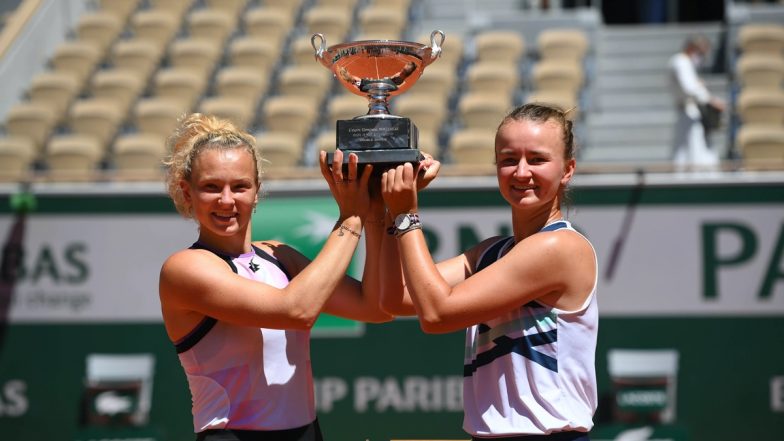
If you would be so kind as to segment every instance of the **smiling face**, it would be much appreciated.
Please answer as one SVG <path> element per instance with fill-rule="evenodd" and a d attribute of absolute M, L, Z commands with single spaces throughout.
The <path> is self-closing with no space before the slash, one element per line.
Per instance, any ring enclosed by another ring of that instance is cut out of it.
<path fill-rule="evenodd" d="M 180 182 L 184 197 L 192 208 L 193 217 L 200 224 L 200 242 L 215 243 L 224 238 L 235 236 L 241 241 L 245 240 L 253 210 L 258 200 L 258 186 L 256 182 L 257 174 L 253 157 L 244 147 L 226 149 L 208 148 L 201 151 L 194 160 L 190 180 Z"/>
<path fill-rule="evenodd" d="M 497 175 L 500 191 L 505 200 L 514 208 L 547 210 L 558 209 L 560 192 L 566 187 L 574 171 L 575 161 L 565 157 L 565 144 L 563 138 L 563 130 L 557 122 L 552 119 L 540 122 L 525 119 L 519 120 L 509 119 L 499 127 L 495 141 L 495 148 Z"/>

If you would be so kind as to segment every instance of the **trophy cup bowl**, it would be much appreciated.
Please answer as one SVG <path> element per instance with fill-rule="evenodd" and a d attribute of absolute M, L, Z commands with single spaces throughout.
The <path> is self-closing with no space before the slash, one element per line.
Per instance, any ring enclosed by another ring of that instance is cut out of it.
<path fill-rule="evenodd" d="M 328 47 L 324 35 L 317 33 L 312 36 L 311 43 L 315 51 L 315 59 L 329 69 L 345 88 L 356 95 L 366 97 L 369 101 L 367 114 L 358 116 L 350 120 L 337 120 L 336 147 L 346 153 L 343 164 L 348 163 L 348 152 L 357 154 L 360 164 L 373 164 L 376 173 L 409 161 L 417 165 L 423 157 L 418 148 L 418 130 L 409 118 L 391 114 L 389 110 L 389 99 L 406 91 L 417 82 L 426 67 L 440 56 L 445 34 L 439 30 L 431 32 L 430 46 L 418 43 L 392 40 L 367 40 L 339 44 Z M 328 162 L 332 161 L 332 153 L 328 153 Z"/>

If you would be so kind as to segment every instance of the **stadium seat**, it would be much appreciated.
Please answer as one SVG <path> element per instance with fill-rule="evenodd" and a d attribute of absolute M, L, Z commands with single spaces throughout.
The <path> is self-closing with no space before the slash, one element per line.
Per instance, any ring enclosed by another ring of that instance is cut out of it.
<path fill-rule="evenodd" d="M 245 9 L 249 2 L 249 0 L 204 0 L 207 6 L 212 9 L 220 9 L 225 11 L 231 15 L 235 20 L 241 13 Z"/>
<path fill-rule="evenodd" d="M 0 181 L 23 181 L 28 180 L 31 176 L 31 169 L 35 158 L 37 154 L 33 141 L 27 138 L 19 137 L 2 136 L 0 139 Z"/>
<path fill-rule="evenodd" d="M 293 26 L 293 16 L 286 9 L 268 7 L 265 2 L 265 6 L 254 8 L 249 10 L 243 15 L 242 19 L 245 35 L 263 40 L 269 44 L 278 47 L 283 46 L 287 37 Z"/>
<path fill-rule="evenodd" d="M 229 44 L 228 49 L 229 64 L 236 66 L 249 67 L 257 70 L 261 76 L 269 76 L 279 61 L 281 48 L 263 37 L 243 36 L 233 39 Z"/>
<path fill-rule="evenodd" d="M 494 92 L 513 95 L 516 91 L 520 82 L 520 74 L 517 66 L 512 64 L 501 64 L 489 61 L 487 62 L 475 62 L 468 66 L 466 73 L 467 90 L 470 92 Z"/>
<path fill-rule="evenodd" d="M 334 126 L 321 130 L 317 135 L 313 143 L 314 155 L 317 165 L 320 151 L 331 152 L 335 151 L 337 142 L 336 135 L 336 130 Z"/>
<path fill-rule="evenodd" d="M 319 65 L 319 63 L 315 57 L 315 51 L 311 42 L 311 34 L 294 39 L 291 43 L 289 51 L 290 62 L 293 64 L 308 66 Z"/>
<path fill-rule="evenodd" d="M 353 34 L 352 41 L 362 41 L 385 40 L 401 40 L 401 34 L 392 34 L 388 32 L 378 32 L 371 30 L 370 31 Z"/>
<path fill-rule="evenodd" d="M 349 120 L 355 117 L 367 114 L 368 110 L 368 101 L 361 97 L 351 94 L 338 94 L 328 100 L 327 107 L 328 120 L 327 127 L 335 130 L 337 120 Z"/>
<path fill-rule="evenodd" d="M 497 64 L 517 64 L 525 53 L 526 47 L 525 38 L 521 32 L 513 30 L 485 30 L 479 32 L 474 36 L 475 56 L 476 61 L 482 63 L 486 62 Z"/>
<path fill-rule="evenodd" d="M 89 87 L 89 93 L 92 97 L 97 98 L 105 99 L 113 102 L 115 106 L 122 114 L 126 113 L 135 101 L 146 84 L 146 82 L 136 71 L 120 68 L 99 69 L 93 76 Z"/>
<path fill-rule="evenodd" d="M 465 51 L 465 38 L 460 33 L 455 33 L 447 32 L 441 48 L 442 50 L 438 60 L 434 61 L 435 62 L 426 68 L 425 72 L 435 66 L 447 65 L 447 67 L 453 71 L 462 63 Z M 420 36 L 416 41 L 427 46 L 431 46 L 431 32 Z"/>
<path fill-rule="evenodd" d="M 189 37 L 193 39 L 202 39 L 211 41 L 222 47 L 235 28 L 237 18 L 230 13 L 223 9 L 209 8 L 199 8 L 193 10 L 186 18 L 185 23 Z"/>
<path fill-rule="evenodd" d="M 743 166 L 746 168 L 759 169 L 784 169 L 784 127 L 779 126 L 759 125 L 748 124 L 741 127 L 738 132 L 737 137 L 737 145 L 743 159 Z"/>
<path fill-rule="evenodd" d="M 178 21 L 182 18 L 186 11 L 188 11 L 193 5 L 196 0 L 148 0 L 152 10 L 161 11 L 165 13 L 172 14 L 176 17 Z"/>
<path fill-rule="evenodd" d="M 367 2 L 368 6 L 381 6 L 398 10 L 403 11 L 408 11 L 412 0 L 370 0 Z"/>
<path fill-rule="evenodd" d="M 158 70 L 153 79 L 155 95 L 166 98 L 177 100 L 181 108 L 189 110 L 193 107 L 199 98 L 205 91 L 207 84 L 207 78 L 199 72 L 184 68 L 166 68 Z"/>
<path fill-rule="evenodd" d="M 369 5 L 360 10 L 358 16 L 359 31 L 364 37 L 358 38 L 362 40 L 369 39 L 379 39 L 400 40 L 403 32 L 408 24 L 407 10 L 402 10 L 388 7 L 382 4 Z"/>
<path fill-rule="evenodd" d="M 159 179 L 162 173 L 162 161 L 166 153 L 165 137 L 159 135 L 147 133 L 134 133 L 118 136 L 114 144 L 111 161 L 115 172 L 115 178 L 123 180 L 144 180 Z"/>
<path fill-rule="evenodd" d="M 758 54 L 771 55 L 777 57 L 784 55 L 784 26 L 780 23 L 750 23 L 742 25 L 738 32 L 738 46 L 743 54 Z"/>
<path fill-rule="evenodd" d="M 168 58 L 170 67 L 192 69 L 204 76 L 209 77 L 217 65 L 222 54 L 222 46 L 215 40 L 202 37 L 188 37 L 174 40 L 169 47 Z"/>
<path fill-rule="evenodd" d="M 427 130 L 421 130 L 420 128 L 418 135 L 418 149 L 422 152 L 429 154 L 436 159 L 440 159 L 440 146 L 438 141 L 439 137 L 437 131 Z"/>
<path fill-rule="evenodd" d="M 163 55 L 163 49 L 150 40 L 136 38 L 120 39 L 114 44 L 110 50 L 110 62 L 113 67 L 118 68 L 136 71 L 146 82 L 157 67 Z"/>
<path fill-rule="evenodd" d="M 411 6 L 411 0 L 368 0 L 367 4 L 370 6 L 385 6 L 389 8 L 392 8 L 400 10 L 408 10 L 409 6 Z"/>
<path fill-rule="evenodd" d="M 302 154 L 302 139 L 298 136 L 289 132 L 269 131 L 264 131 L 256 135 L 257 144 L 261 151 L 262 156 L 267 162 L 265 165 L 267 169 L 277 169 L 294 167 L 299 164 Z"/>
<path fill-rule="evenodd" d="M 426 96 L 439 101 L 446 103 L 447 99 L 456 91 L 457 87 L 458 79 L 456 71 L 453 66 L 447 63 L 441 63 L 437 61 L 426 67 L 423 73 L 414 85 L 404 94 L 409 96 L 414 95 Z"/>
<path fill-rule="evenodd" d="M 313 5 L 322 6 L 329 6 L 334 7 L 341 8 L 345 10 L 353 10 L 357 4 L 359 0 L 315 0 Z"/>
<path fill-rule="evenodd" d="M 458 103 L 458 110 L 460 121 L 464 128 L 475 129 L 482 129 L 495 130 L 501 120 L 511 108 L 513 103 L 510 96 L 505 94 L 489 93 L 466 93 L 461 96 Z"/>
<path fill-rule="evenodd" d="M 761 124 L 778 125 L 784 127 L 784 89 L 774 90 L 769 90 L 749 88 L 750 89 L 742 89 L 738 97 L 737 104 L 738 113 L 743 124 Z"/>
<path fill-rule="evenodd" d="M 133 11 L 139 6 L 141 0 L 99 0 L 98 2 L 100 10 L 114 15 L 119 19 L 120 23 L 124 25 Z"/>
<path fill-rule="evenodd" d="M 104 155 L 104 151 L 99 140 L 89 135 L 77 134 L 54 135 L 48 144 L 45 154 L 45 162 L 47 166 L 47 178 L 52 181 L 91 181 L 97 178 L 100 162 Z"/>
<path fill-rule="evenodd" d="M 102 55 L 118 36 L 123 28 L 123 23 L 115 14 L 105 11 L 97 10 L 88 12 L 80 16 L 76 26 L 76 35 L 78 40 L 90 42 L 96 45 Z"/>
<path fill-rule="evenodd" d="M 345 42 L 349 30 L 352 24 L 352 16 L 350 12 L 345 10 L 328 6 L 315 6 L 305 11 L 303 18 L 308 34 L 319 33 L 323 34 L 326 39 L 328 46 Z"/>
<path fill-rule="evenodd" d="M 101 148 L 106 149 L 118 130 L 121 123 L 125 117 L 125 112 L 117 104 L 113 99 L 103 98 L 85 98 L 77 99 L 73 104 L 68 115 L 68 125 L 72 133 L 90 136 L 99 143 Z"/>
<path fill-rule="evenodd" d="M 57 116 L 54 109 L 48 104 L 37 103 L 28 101 L 22 101 L 12 106 L 9 110 L 6 116 L 5 128 L 6 134 L 10 136 L 26 138 L 33 142 L 36 151 L 42 151 L 46 141 L 52 132 L 56 124 Z"/>
<path fill-rule="evenodd" d="M 131 16 L 129 26 L 132 33 L 135 38 L 149 40 L 160 47 L 166 47 L 176 34 L 180 25 L 180 19 L 176 12 L 169 9 L 164 9 L 155 8 L 151 9 L 143 9 L 136 12 Z"/>
<path fill-rule="evenodd" d="M 256 69 L 242 66 L 228 66 L 219 70 L 216 75 L 215 82 L 215 87 L 217 95 L 221 96 L 242 98 L 250 101 L 256 103 L 267 90 L 268 86 L 269 76 L 265 75 L 260 75 Z"/>
<path fill-rule="evenodd" d="M 71 72 L 45 71 L 33 77 L 28 93 L 29 98 L 31 102 L 45 104 L 51 106 L 54 111 L 55 117 L 58 123 L 62 120 L 69 105 L 78 94 L 80 85 L 77 76 Z"/>
<path fill-rule="evenodd" d="M 584 31 L 579 29 L 561 28 L 559 29 L 547 29 L 540 32 L 537 38 L 537 48 L 540 58 L 544 60 L 555 59 L 562 59 L 579 61 L 583 59 L 589 47 L 588 39 Z"/>
<path fill-rule="evenodd" d="M 774 57 L 763 54 L 744 54 L 739 57 L 736 67 L 739 81 L 742 87 L 757 88 L 780 89 L 784 84 L 784 57 Z"/>
<path fill-rule="evenodd" d="M 293 65 L 285 67 L 280 73 L 277 86 L 280 94 L 296 96 L 311 103 L 320 103 L 332 87 L 332 77 L 327 69 L 314 63 L 312 66 L 305 66 Z"/>
<path fill-rule="evenodd" d="M 74 40 L 69 40 L 63 42 L 57 46 L 51 59 L 51 63 L 54 70 L 73 73 L 76 77 L 81 87 L 96 68 L 102 55 L 100 48 L 94 43 L 86 41 Z"/>
<path fill-rule="evenodd" d="M 295 17 L 301 8 L 302 8 L 303 0 L 264 0 L 263 4 L 266 7 L 280 9 L 288 13 L 290 17 Z"/>
<path fill-rule="evenodd" d="M 247 130 L 253 123 L 253 118 L 255 114 L 255 102 L 247 98 L 220 96 L 210 96 L 203 99 L 199 104 L 198 111 L 202 113 L 212 115 L 232 121 L 236 126 Z"/>
<path fill-rule="evenodd" d="M 404 94 L 395 98 L 393 102 L 393 114 L 410 118 L 421 132 L 426 131 L 435 133 L 439 132 L 449 110 L 444 103 L 426 96 Z"/>
<path fill-rule="evenodd" d="M 533 89 L 537 91 L 554 90 L 577 92 L 582 86 L 584 75 L 583 67 L 576 60 L 562 59 L 546 59 L 535 64 L 532 70 L 532 77 Z"/>
<path fill-rule="evenodd" d="M 310 100 L 304 100 L 298 96 L 285 96 L 279 95 L 268 98 L 265 102 L 262 109 L 263 124 L 266 131 L 275 131 L 290 132 L 296 134 L 303 143 L 312 129 L 317 117 L 317 113 L 320 109 L 312 104 Z"/>
<path fill-rule="evenodd" d="M 165 137 L 170 135 L 176 126 L 178 119 L 185 114 L 188 109 L 184 108 L 181 103 L 177 100 L 168 99 L 163 97 L 146 97 L 139 100 L 133 108 L 131 118 L 138 132 L 145 133 L 154 134 Z"/>
<path fill-rule="evenodd" d="M 453 133 L 449 141 L 449 154 L 451 159 L 450 163 L 468 165 L 473 165 L 492 164 L 494 160 L 495 143 L 495 129 L 488 129 L 472 128 L 458 130 Z"/>

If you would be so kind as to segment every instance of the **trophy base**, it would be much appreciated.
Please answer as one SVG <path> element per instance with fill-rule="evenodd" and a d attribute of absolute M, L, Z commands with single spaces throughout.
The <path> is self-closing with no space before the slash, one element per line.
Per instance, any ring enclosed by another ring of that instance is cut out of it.
<path fill-rule="evenodd" d="M 414 123 L 408 118 L 400 117 L 391 117 L 387 118 L 377 117 L 360 117 L 350 120 L 338 120 L 336 126 L 336 144 L 338 148 L 344 151 L 399 149 L 418 149 L 418 130 Z"/>
<path fill-rule="evenodd" d="M 345 171 L 347 167 L 349 153 L 354 153 L 358 156 L 360 168 L 363 164 L 374 164 L 374 174 L 378 174 L 404 163 L 409 162 L 416 166 L 424 157 L 418 149 L 418 129 L 409 118 L 391 115 L 387 117 L 360 117 L 350 120 L 337 120 L 336 142 L 337 148 L 344 152 L 343 165 Z M 327 160 L 331 163 L 332 154 L 328 154 Z"/>
<path fill-rule="evenodd" d="M 343 160 L 343 171 L 347 172 L 348 156 L 351 153 L 357 154 L 359 167 L 358 172 L 362 174 L 362 165 L 367 164 L 372 164 L 374 168 L 373 174 L 377 175 L 404 163 L 409 162 L 416 168 L 424 158 L 422 154 L 418 149 L 404 148 L 395 148 L 391 149 L 353 150 L 343 150 L 344 155 Z M 332 164 L 333 152 L 327 153 L 327 164 Z"/>

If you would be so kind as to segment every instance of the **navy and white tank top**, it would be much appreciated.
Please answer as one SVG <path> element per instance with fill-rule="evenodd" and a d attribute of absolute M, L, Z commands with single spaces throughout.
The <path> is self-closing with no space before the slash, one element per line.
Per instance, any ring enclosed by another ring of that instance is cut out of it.
<path fill-rule="evenodd" d="M 491 320 L 467 328 L 464 364 L 464 430 L 475 437 L 493 437 L 524 434 L 545 434 L 564 431 L 589 431 L 593 425 L 592 418 L 597 406 L 595 367 L 595 353 L 598 328 L 598 309 L 596 297 L 597 279 L 592 290 L 582 307 L 573 311 L 566 311 L 535 301 L 530 302 Z M 501 238 L 480 256 L 477 272 L 495 262 L 514 244 L 514 237 Z M 555 221 L 540 231 L 574 230 L 568 221 Z"/>

